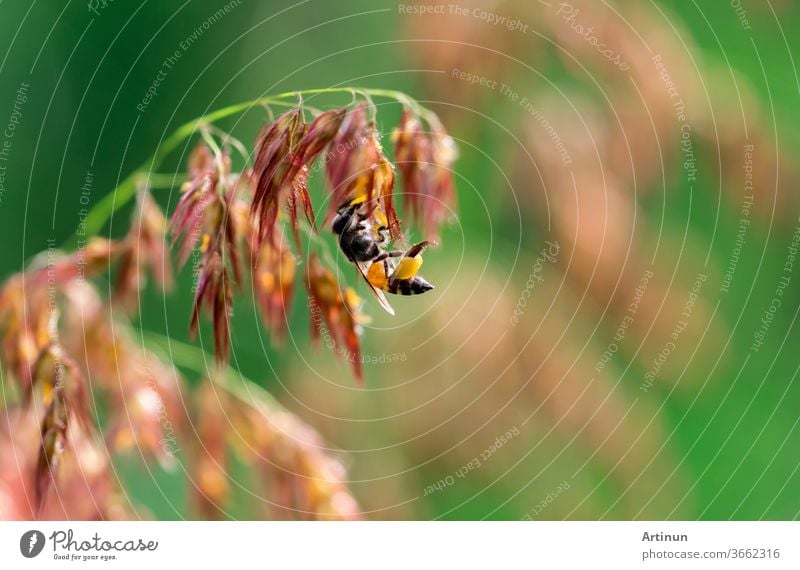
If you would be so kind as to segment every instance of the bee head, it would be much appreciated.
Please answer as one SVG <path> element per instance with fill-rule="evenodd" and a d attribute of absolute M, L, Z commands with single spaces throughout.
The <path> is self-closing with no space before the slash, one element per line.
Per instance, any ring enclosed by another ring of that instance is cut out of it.
<path fill-rule="evenodd" d="M 336 216 L 333 221 L 332 228 L 333 232 L 338 235 L 345 231 L 349 226 L 354 217 L 355 213 L 359 206 L 359 204 L 343 204 L 338 210 Z"/>

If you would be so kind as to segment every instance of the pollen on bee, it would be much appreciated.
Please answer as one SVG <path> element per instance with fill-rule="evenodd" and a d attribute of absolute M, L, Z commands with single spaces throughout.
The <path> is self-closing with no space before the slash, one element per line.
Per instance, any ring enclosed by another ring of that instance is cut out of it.
<path fill-rule="evenodd" d="M 395 272 L 395 277 L 402 280 L 411 279 L 417 274 L 422 264 L 422 258 L 419 256 L 415 257 L 407 257 L 401 260 Z"/>

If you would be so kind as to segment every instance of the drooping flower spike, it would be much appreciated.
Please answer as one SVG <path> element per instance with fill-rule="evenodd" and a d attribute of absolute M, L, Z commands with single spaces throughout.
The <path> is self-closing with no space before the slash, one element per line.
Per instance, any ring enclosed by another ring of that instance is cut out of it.
<path fill-rule="evenodd" d="M 272 242 L 266 242 L 262 244 L 254 269 L 253 278 L 253 287 L 264 323 L 271 333 L 276 344 L 282 344 L 285 336 L 292 299 L 297 268 L 297 261 L 295 256 L 289 248 L 285 238 L 282 233 L 275 236 Z"/>
<path fill-rule="evenodd" d="M 173 283 L 171 265 L 168 255 L 168 246 L 166 237 L 168 222 L 159 207 L 153 199 L 148 189 L 142 187 L 137 190 L 137 201 L 131 227 L 128 233 L 121 243 L 121 250 L 115 288 L 115 296 L 126 309 L 131 310 L 137 305 L 141 292 L 145 286 L 145 271 L 149 267 L 155 281 L 164 292 L 170 289 Z"/>
<path fill-rule="evenodd" d="M 323 265 L 317 256 L 313 255 L 308 261 L 306 278 L 311 316 L 311 327 L 312 340 L 317 343 L 323 338 L 327 338 L 338 354 L 343 354 L 352 364 L 353 372 L 358 382 L 363 383 L 363 374 L 361 364 L 360 338 L 365 317 L 359 312 L 362 302 L 354 290 L 348 287 L 341 287 L 335 275 Z"/>
<path fill-rule="evenodd" d="M 241 271 L 238 248 L 241 240 L 236 232 L 238 225 L 234 219 L 235 179 L 231 174 L 231 158 L 226 150 L 218 151 L 216 157 L 209 148 L 201 143 L 192 153 L 189 166 L 189 178 L 182 190 L 182 195 L 172 219 L 173 243 L 179 243 L 179 264 L 184 265 L 193 251 L 197 251 L 199 260 L 193 269 L 195 278 L 195 297 L 189 329 L 191 334 L 195 334 L 199 326 L 201 312 L 205 307 L 212 317 L 215 354 L 219 362 L 227 361 L 230 342 L 230 321 L 233 287 L 241 282 Z"/>
<path fill-rule="evenodd" d="M 419 117 L 406 110 L 392 136 L 395 148 L 395 157 L 404 182 L 404 203 L 408 212 L 414 220 L 420 223 L 427 239 L 438 240 L 440 227 L 447 219 L 456 206 L 456 198 L 452 170 L 452 166 L 457 154 L 455 143 L 438 119 L 429 120 L 429 132 L 425 131 Z"/>

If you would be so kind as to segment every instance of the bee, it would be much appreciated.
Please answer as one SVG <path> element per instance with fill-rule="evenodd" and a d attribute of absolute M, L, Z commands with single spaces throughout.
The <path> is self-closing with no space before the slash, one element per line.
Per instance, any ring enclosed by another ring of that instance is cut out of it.
<path fill-rule="evenodd" d="M 332 225 L 333 232 L 337 235 L 340 248 L 349 261 L 353 262 L 385 310 L 394 316 L 394 311 L 384 293 L 407 295 L 418 295 L 433 289 L 433 285 L 417 274 L 422 263 L 421 252 L 431 244 L 427 241 L 419 242 L 406 250 L 386 251 L 385 248 L 388 243 L 388 228 L 384 225 L 373 221 L 368 213 L 361 212 L 363 203 L 345 203 L 338 210 Z"/>

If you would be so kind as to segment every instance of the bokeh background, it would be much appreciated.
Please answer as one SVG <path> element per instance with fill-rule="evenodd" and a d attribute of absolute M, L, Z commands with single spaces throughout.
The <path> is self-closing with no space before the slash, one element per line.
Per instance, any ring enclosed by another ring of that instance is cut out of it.
<path fill-rule="evenodd" d="M 438 289 L 424 297 L 395 300 L 398 316 L 391 319 L 370 301 L 371 324 L 364 333 L 366 387 L 355 386 L 347 362 L 310 346 L 307 308 L 302 293 L 295 300 L 286 347 L 273 348 L 246 292 L 236 298 L 232 365 L 317 429 L 348 468 L 349 487 L 367 518 L 383 519 L 796 519 L 800 513 L 800 335 L 797 324 L 800 303 L 798 159 L 800 149 L 799 6 L 790 0 L 558 2 L 513 1 L 407 4 L 384 0 L 342 2 L 225 0 L 16 2 L 0 0 L 0 127 L 16 119 L 0 202 L 0 275 L 10 276 L 49 243 L 67 243 L 76 226 L 87 172 L 92 172 L 92 206 L 149 156 L 178 125 L 215 108 L 287 90 L 352 85 L 404 90 L 438 113 L 461 148 L 455 171 L 460 209 L 438 247 L 427 254 L 423 273 Z M 187 500 L 191 471 L 163 469 L 132 453 L 113 462 L 141 516 L 170 519 L 198 517 Z M 149 291 L 136 325 L 186 341 L 192 277 L 186 271 L 171 294 Z M 192 43 L 165 77 L 143 113 L 137 109 L 165 59 L 188 40 Z M 247 473 L 232 466 L 235 499 L 227 517 L 248 517 Z M 253 112 L 233 127 L 240 138 L 251 142 L 264 116 Z M 400 115 L 399 105 L 380 102 L 380 126 L 388 136 Z M 122 235 L 131 207 L 119 210 L 101 235 Z M 163 172 L 183 172 L 182 147 L 169 158 Z M 174 189 L 155 193 L 161 205 L 175 207 Z M 209 27 L 202 24 L 226 3 L 233 9 Z M 316 97 L 311 104 L 326 107 L 343 99 Z"/>

